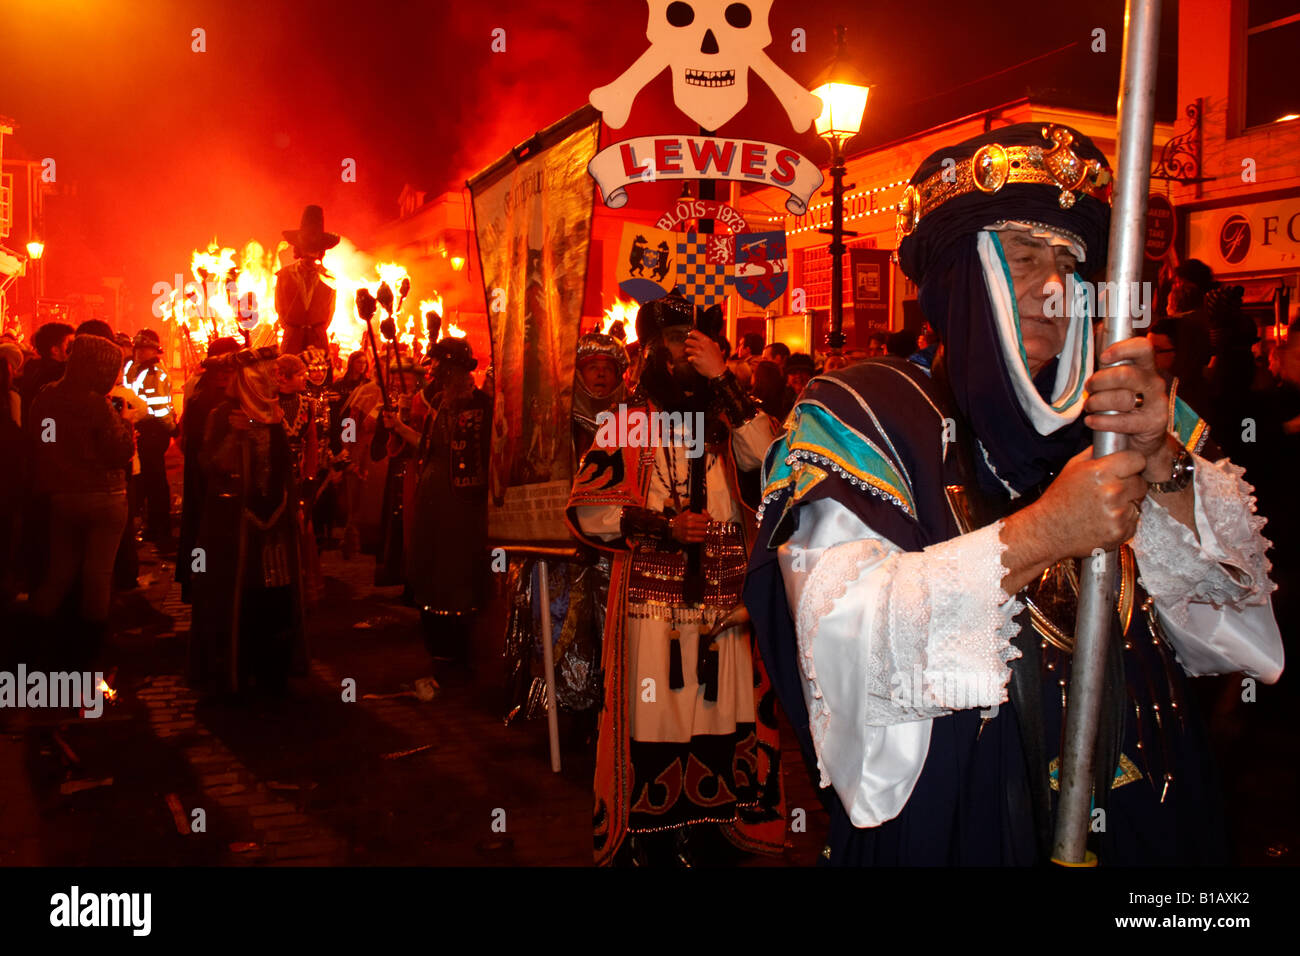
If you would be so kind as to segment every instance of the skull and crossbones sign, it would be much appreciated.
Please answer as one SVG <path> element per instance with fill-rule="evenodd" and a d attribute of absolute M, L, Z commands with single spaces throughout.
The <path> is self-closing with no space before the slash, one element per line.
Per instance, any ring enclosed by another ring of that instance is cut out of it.
<path fill-rule="evenodd" d="M 767 20 L 773 0 L 647 0 L 649 15 L 647 37 L 652 45 L 614 82 L 591 91 L 590 101 L 611 128 L 619 128 L 626 124 L 635 95 L 668 66 L 672 70 L 674 101 L 679 109 L 705 130 L 714 131 L 737 114 L 746 104 L 749 69 L 767 84 L 784 107 L 795 132 L 803 132 L 822 112 L 822 102 L 777 66 L 763 50 L 772 42 Z"/>

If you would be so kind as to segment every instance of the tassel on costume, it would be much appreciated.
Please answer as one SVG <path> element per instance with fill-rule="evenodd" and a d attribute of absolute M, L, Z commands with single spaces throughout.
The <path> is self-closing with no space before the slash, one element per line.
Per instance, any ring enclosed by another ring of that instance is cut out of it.
<path fill-rule="evenodd" d="M 681 649 L 680 632 L 675 628 L 670 631 L 669 664 L 669 686 L 671 690 L 679 690 L 684 688 L 684 676 Z"/>

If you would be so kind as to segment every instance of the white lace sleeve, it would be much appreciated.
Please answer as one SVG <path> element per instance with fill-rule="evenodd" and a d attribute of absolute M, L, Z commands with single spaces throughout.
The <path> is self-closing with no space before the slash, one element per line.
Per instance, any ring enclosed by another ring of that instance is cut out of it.
<path fill-rule="evenodd" d="M 1194 476 L 1196 534 L 1151 497 L 1143 501 L 1141 518 L 1132 545 L 1137 559 L 1141 581 L 1153 601 L 1183 669 L 1194 675 L 1225 673 L 1240 670 L 1271 683 L 1279 677 L 1283 666 L 1282 642 L 1268 597 L 1277 586 L 1268 578 L 1272 566 L 1265 553 L 1271 545 L 1261 532 L 1267 520 L 1256 513 L 1252 487 L 1242 478 L 1244 471 L 1225 458 L 1214 464 L 1196 455 Z"/>
<path fill-rule="evenodd" d="M 793 609 L 811 730 L 824 786 L 832 783 L 856 826 L 874 826 L 900 813 L 925 762 L 931 718 L 959 709 L 991 707 L 1005 701 L 1010 661 L 1020 654 L 1011 644 L 1020 603 L 1002 592 L 1000 524 L 915 552 L 906 552 L 874 532 L 836 502 L 823 501 L 801 507 L 800 528 L 778 552 L 787 591 Z"/>

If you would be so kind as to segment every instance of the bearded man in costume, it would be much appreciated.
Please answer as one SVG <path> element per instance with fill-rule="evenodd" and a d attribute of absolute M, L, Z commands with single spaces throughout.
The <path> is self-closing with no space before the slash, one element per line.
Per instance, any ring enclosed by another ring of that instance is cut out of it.
<path fill-rule="evenodd" d="M 727 369 L 716 339 L 721 323 L 720 309 L 701 314 L 680 295 L 643 305 L 636 321 L 643 356 L 636 394 L 628 408 L 603 415 L 594 445 L 581 460 L 566 515 L 572 531 L 583 541 L 613 553 L 603 652 L 605 698 L 598 739 L 594 821 L 596 861 L 641 863 L 670 862 L 691 866 L 702 853 L 723 849 L 708 824 L 718 825 L 732 844 L 751 851 L 782 852 L 784 825 L 774 696 L 752 645 L 740 597 L 752 517 L 741 497 L 738 470 L 755 470 L 775 434 L 775 424 L 755 407 Z M 625 415 L 629 426 L 621 443 L 613 421 Z"/>
<path fill-rule="evenodd" d="M 1107 250 L 1110 178 L 1103 156 L 1084 135 L 1064 127 L 1023 124 L 995 130 L 933 154 L 916 171 L 900 205 L 901 267 L 919 287 L 919 305 L 943 342 L 931 376 L 900 359 L 875 359 L 813 379 L 791 413 L 789 430 L 767 456 L 762 518 L 745 592 L 768 668 L 824 786 L 833 824 L 823 856 L 832 864 L 892 865 L 1035 864 L 1050 856 L 1078 586 L 1078 559 L 1123 545 L 1121 578 L 1102 707 L 1094 798 L 1106 821 L 1092 848 L 1106 864 L 1221 863 L 1227 846 L 1204 731 L 1190 705 L 1184 677 L 1241 670 L 1272 683 L 1282 669 L 1282 646 L 1270 605 L 1269 561 L 1250 489 L 1231 462 L 1209 460 L 1204 425 L 1186 405 L 1169 406 L 1146 339 L 1127 339 L 1094 358 L 1092 314 L 1075 271 L 1101 274 Z M 1094 460 L 1091 428 L 1127 434 L 1128 449 Z"/>

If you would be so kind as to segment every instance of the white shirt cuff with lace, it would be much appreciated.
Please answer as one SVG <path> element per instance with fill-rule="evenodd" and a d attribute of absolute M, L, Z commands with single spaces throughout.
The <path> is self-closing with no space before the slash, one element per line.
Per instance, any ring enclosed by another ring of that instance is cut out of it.
<path fill-rule="evenodd" d="M 931 719 L 956 710 L 993 707 L 1005 701 L 1011 661 L 1020 655 L 1010 642 L 1018 629 L 1013 619 L 1023 605 L 1003 591 L 1001 523 L 916 552 L 904 552 L 832 502 L 816 502 L 801 509 L 801 527 L 779 551 L 783 575 L 795 615 L 799 660 L 822 785 L 833 784 L 856 826 L 874 826 L 901 812 L 924 762 Z"/>
<path fill-rule="evenodd" d="M 1280 675 L 1283 662 L 1282 646 L 1269 596 L 1276 586 L 1268 577 L 1272 566 L 1265 553 L 1271 545 L 1261 532 L 1267 520 L 1256 513 L 1252 487 L 1243 478 L 1244 470 L 1225 459 L 1215 463 L 1194 455 L 1195 532 L 1177 520 L 1153 497 L 1144 498 L 1137 532 L 1132 541 L 1142 584 L 1151 596 L 1183 669 L 1194 675 L 1225 673 L 1240 670 L 1271 683 Z"/>

